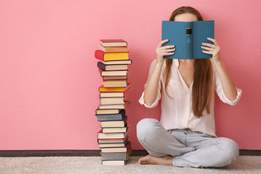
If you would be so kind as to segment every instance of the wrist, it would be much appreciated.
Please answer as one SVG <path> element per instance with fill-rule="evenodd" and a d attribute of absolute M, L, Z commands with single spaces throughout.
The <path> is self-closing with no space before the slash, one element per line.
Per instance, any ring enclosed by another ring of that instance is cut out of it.
<path fill-rule="evenodd" d="M 213 55 L 213 59 L 218 62 L 219 60 L 220 62 L 220 57 L 218 52 L 217 54 Z"/>
<path fill-rule="evenodd" d="M 157 58 L 156 59 L 156 63 L 158 64 L 162 64 L 164 59 L 160 57 L 159 57 Z"/>
<path fill-rule="evenodd" d="M 213 59 L 213 65 L 217 68 L 221 67 L 222 65 L 222 61 L 219 59 Z"/>
<path fill-rule="evenodd" d="M 213 62 L 216 63 L 220 63 L 221 61 L 221 60 L 218 54 L 216 56 L 215 54 L 212 58 Z"/>
<path fill-rule="evenodd" d="M 217 58 L 214 58 L 214 62 L 217 64 L 221 64 L 221 59 Z"/>

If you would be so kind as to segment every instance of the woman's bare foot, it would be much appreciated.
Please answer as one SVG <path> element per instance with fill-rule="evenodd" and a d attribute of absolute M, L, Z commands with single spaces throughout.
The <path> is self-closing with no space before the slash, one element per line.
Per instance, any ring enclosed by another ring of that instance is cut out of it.
<path fill-rule="evenodd" d="M 172 165 L 172 161 L 173 157 L 169 156 L 159 157 L 155 157 L 150 155 L 146 155 L 146 156 L 139 158 L 138 163 L 143 165 L 147 164 L 160 165 Z"/>

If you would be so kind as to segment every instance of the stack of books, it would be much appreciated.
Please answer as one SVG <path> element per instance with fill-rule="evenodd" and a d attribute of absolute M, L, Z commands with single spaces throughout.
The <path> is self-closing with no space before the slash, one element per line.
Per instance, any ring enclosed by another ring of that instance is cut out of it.
<path fill-rule="evenodd" d="M 97 137 L 97 141 L 99 146 L 101 150 L 101 159 L 103 165 L 125 165 L 127 161 L 130 150 L 130 144 L 128 140 L 127 129 L 127 115 L 125 110 L 126 104 L 125 93 L 129 86 L 128 79 L 128 67 L 132 62 L 130 58 L 129 59 L 128 45 L 126 41 L 119 39 L 105 39 L 100 41 L 101 49 L 95 51 L 95 56 L 99 61 L 96 63 L 102 78 L 102 84 L 99 88 L 100 96 L 100 102 L 98 107 L 96 110 L 96 116 L 97 120 L 101 123 L 101 129 Z"/>

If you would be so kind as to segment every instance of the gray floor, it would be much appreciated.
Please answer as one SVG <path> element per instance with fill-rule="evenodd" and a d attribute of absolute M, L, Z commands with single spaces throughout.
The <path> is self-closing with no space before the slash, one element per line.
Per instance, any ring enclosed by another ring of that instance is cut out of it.
<path fill-rule="evenodd" d="M 236 161 L 229 167 L 225 169 L 207 169 L 185 168 L 178 168 L 170 166 L 141 165 L 137 164 L 137 157 L 132 157 L 127 166 L 104 166 L 100 165 L 100 157 L 15 157 L 17 158 L 9 157 L 0 157 L 0 174 L 157 174 L 161 173 L 168 174 L 168 173 L 175 174 L 207 174 L 211 172 L 211 174 L 246 174 L 250 173 L 257 174 L 261 174 L 261 157 L 255 156 L 240 156 L 240 158 Z"/>

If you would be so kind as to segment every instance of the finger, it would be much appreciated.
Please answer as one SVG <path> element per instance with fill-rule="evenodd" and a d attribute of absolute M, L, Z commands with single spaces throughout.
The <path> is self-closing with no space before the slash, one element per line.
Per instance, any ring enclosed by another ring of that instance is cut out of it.
<path fill-rule="evenodd" d="M 170 49 L 175 49 L 175 47 L 164 47 L 166 46 L 158 48 L 161 50 Z"/>
<path fill-rule="evenodd" d="M 163 53 L 164 56 L 166 56 L 174 54 L 174 52 L 170 53 Z"/>
<path fill-rule="evenodd" d="M 158 47 L 161 47 L 163 44 L 168 42 L 170 40 L 166 39 L 164 40 L 163 40 L 159 43 Z"/>
<path fill-rule="evenodd" d="M 213 48 L 204 46 L 201 46 L 202 49 L 207 50 L 213 50 Z"/>
<path fill-rule="evenodd" d="M 207 46 L 213 48 L 217 47 L 216 46 L 212 44 L 208 43 L 202 42 L 202 45 Z"/>
<path fill-rule="evenodd" d="M 210 51 L 206 51 L 202 50 L 202 52 L 208 54 L 212 54 L 212 52 Z"/>
<path fill-rule="evenodd" d="M 216 44 L 216 40 L 212 38 L 208 37 L 206 38 Z"/>
<path fill-rule="evenodd" d="M 176 46 L 172 45 L 169 45 L 165 46 L 160 47 L 162 48 L 174 48 Z"/>
<path fill-rule="evenodd" d="M 215 45 L 211 43 L 202 42 L 202 46 L 215 47 Z"/>
<path fill-rule="evenodd" d="M 162 50 L 159 52 L 164 53 L 174 52 L 176 50 L 174 49 L 171 49 L 167 50 Z"/>
<path fill-rule="evenodd" d="M 175 48 L 171 48 L 173 49 L 160 49 L 158 50 L 165 52 L 163 51 L 168 51 L 175 50 Z"/>
<path fill-rule="evenodd" d="M 168 52 L 172 52 L 176 50 L 174 49 L 168 49 L 166 50 L 159 50 L 160 53 Z"/>
<path fill-rule="evenodd" d="M 162 55 L 174 54 L 176 52 L 173 51 L 171 52 L 165 52 L 159 53 Z"/>
<path fill-rule="evenodd" d="M 176 52 L 173 51 L 171 52 L 165 52 L 161 53 L 162 55 L 169 54 L 174 54 Z"/>

